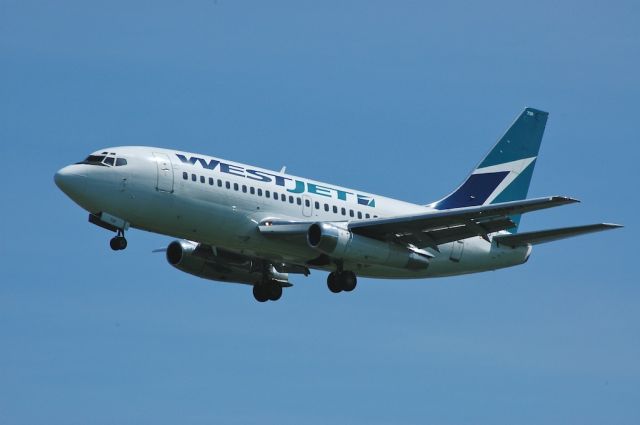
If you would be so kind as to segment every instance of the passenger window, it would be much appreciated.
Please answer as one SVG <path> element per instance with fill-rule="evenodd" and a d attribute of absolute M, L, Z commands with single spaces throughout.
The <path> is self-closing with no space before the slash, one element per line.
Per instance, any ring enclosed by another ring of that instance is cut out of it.
<path fill-rule="evenodd" d="M 365 216 L 365 218 L 369 219 L 370 218 L 370 214 L 368 213 L 366 213 Z"/>
<path fill-rule="evenodd" d="M 231 185 L 229 181 L 225 182 L 225 187 L 228 189 L 232 188 L 231 187 Z"/>
<path fill-rule="evenodd" d="M 306 207 L 310 207 L 310 203 L 309 199 L 305 199 L 305 205 Z"/>
<path fill-rule="evenodd" d="M 346 214 L 346 210 L 343 206 L 341 209 L 341 213 L 344 217 Z"/>
<path fill-rule="evenodd" d="M 378 218 L 378 215 L 375 215 L 372 217 L 377 218 Z"/>
<path fill-rule="evenodd" d="M 214 179 L 211 177 L 209 177 L 208 182 L 209 180 L 209 185 L 213 186 L 214 184 Z"/>
<path fill-rule="evenodd" d="M 194 174 L 192 174 L 192 181 L 196 182 L 195 181 L 197 180 L 197 176 Z"/>
<path fill-rule="evenodd" d="M 187 172 L 183 172 L 183 178 L 184 180 L 188 180 L 188 174 Z"/>
<path fill-rule="evenodd" d="M 239 186 L 238 183 L 234 183 L 234 190 L 237 191 L 239 190 Z"/>
<path fill-rule="evenodd" d="M 358 219 L 362 219 L 362 212 L 358 211 L 357 214 Z"/>
<path fill-rule="evenodd" d="M 124 158 L 117 158 L 116 161 L 115 165 L 118 166 L 122 166 L 127 165 L 127 160 Z"/>
<path fill-rule="evenodd" d="M 258 196 L 262 196 L 262 189 L 258 188 L 257 190 Z"/>
<path fill-rule="evenodd" d="M 200 176 L 200 181 L 201 183 L 205 183 L 205 178 L 204 176 Z"/>
<path fill-rule="evenodd" d="M 271 191 L 267 190 L 265 192 L 265 197 L 268 198 L 270 197 L 270 192 Z"/>
<path fill-rule="evenodd" d="M 245 193 L 247 192 L 247 187 L 246 185 L 242 185 L 242 192 Z"/>
<path fill-rule="evenodd" d="M 289 201 L 292 205 L 294 202 L 294 198 L 293 196 L 289 196 Z"/>
<path fill-rule="evenodd" d="M 285 194 L 281 194 L 281 201 L 286 202 L 287 198 Z"/>
<path fill-rule="evenodd" d="M 332 209 L 334 214 L 337 214 L 338 213 L 338 209 L 337 206 L 334 205 Z"/>
<path fill-rule="evenodd" d="M 255 194 L 255 189 L 254 187 L 250 187 L 250 194 L 253 195 Z"/>
<path fill-rule="evenodd" d="M 354 217 L 354 211 L 350 209 L 349 212 L 350 217 Z"/>
<path fill-rule="evenodd" d="M 317 200 L 314 204 L 316 210 L 320 209 L 320 205 L 318 201 Z"/>
<path fill-rule="evenodd" d="M 217 186 L 220 187 L 222 187 L 223 182 L 221 181 L 223 180 L 218 180 L 217 182 Z"/>
<path fill-rule="evenodd" d="M 324 205 L 324 209 L 327 213 L 329 210 L 329 205 L 325 203 Z"/>
<path fill-rule="evenodd" d="M 302 203 L 302 201 L 300 197 L 297 197 L 296 199 L 297 205 L 301 205 Z"/>

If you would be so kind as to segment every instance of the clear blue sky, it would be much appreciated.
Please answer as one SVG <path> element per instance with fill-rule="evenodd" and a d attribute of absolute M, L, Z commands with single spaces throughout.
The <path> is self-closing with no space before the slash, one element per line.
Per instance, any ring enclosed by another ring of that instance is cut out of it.
<path fill-rule="evenodd" d="M 344 1 L 244 2 L 221 0 L 111 2 L 0 0 L 0 152 L 3 158 L 2 235 L 0 242 L 0 423 L 5 424 L 410 424 L 640 424 L 640 297 L 637 244 L 640 69 L 640 5 L 637 1 L 438 2 Z M 111 252 L 108 232 L 87 223 L 87 216 L 52 184 L 55 170 L 105 146 L 140 144 L 180 148 L 272 168 L 288 165 L 289 172 L 416 202 L 431 202 L 457 185 L 525 105 L 547 110 L 550 117 L 529 196 L 560 194 L 578 197 L 583 203 L 524 216 L 522 230 L 605 221 L 624 223 L 627 228 L 538 247 L 526 265 L 508 270 L 441 280 L 389 281 L 362 279 L 356 292 L 338 297 L 328 292 L 323 272 L 297 279 L 279 303 L 256 304 L 248 287 L 207 282 L 176 271 L 151 249 L 166 246 L 170 238 L 131 230 L 126 252 Z"/>

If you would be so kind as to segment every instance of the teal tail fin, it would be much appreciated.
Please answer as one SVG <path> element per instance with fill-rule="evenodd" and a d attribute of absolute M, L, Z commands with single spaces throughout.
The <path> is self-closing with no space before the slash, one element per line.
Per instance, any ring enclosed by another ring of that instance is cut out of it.
<path fill-rule="evenodd" d="M 462 184 L 455 191 L 444 198 L 430 205 L 434 208 L 441 210 L 498 203 L 526 199 L 529 187 L 549 113 L 532 108 L 526 108 L 517 118 L 488 154 Z M 520 216 L 510 217 L 518 225 Z"/>

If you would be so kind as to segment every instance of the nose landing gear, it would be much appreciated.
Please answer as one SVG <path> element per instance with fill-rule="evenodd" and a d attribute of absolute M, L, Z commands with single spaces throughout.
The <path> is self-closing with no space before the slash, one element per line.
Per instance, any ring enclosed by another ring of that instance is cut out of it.
<path fill-rule="evenodd" d="M 124 235 L 124 231 L 129 228 L 129 223 L 124 220 L 104 212 L 100 212 L 98 213 L 90 213 L 88 220 L 91 223 L 113 232 L 117 232 L 117 235 L 110 240 L 110 246 L 113 251 L 124 250 L 127 246 L 127 241 Z"/>
<path fill-rule="evenodd" d="M 110 240 L 110 246 L 112 250 L 116 251 L 120 250 L 124 250 L 127 246 L 127 241 L 125 237 L 124 236 L 124 231 L 119 229 L 117 235 Z"/>

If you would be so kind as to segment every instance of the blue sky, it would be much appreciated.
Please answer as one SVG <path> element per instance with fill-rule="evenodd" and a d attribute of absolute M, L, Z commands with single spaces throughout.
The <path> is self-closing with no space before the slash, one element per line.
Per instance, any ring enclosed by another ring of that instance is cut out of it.
<path fill-rule="evenodd" d="M 0 4 L 0 152 L 4 158 L 3 235 L 0 241 L 0 418 L 2 424 L 208 424 L 213 423 L 490 424 L 637 424 L 640 420 L 640 321 L 637 262 L 638 102 L 640 95 L 640 2 L 350 2 L 114 1 L 110 2 L 2 0 Z M 109 233 L 86 222 L 86 214 L 54 187 L 54 171 L 104 146 L 141 144 L 195 151 L 275 169 L 287 164 L 290 173 L 421 203 L 433 201 L 457 186 L 525 105 L 551 112 L 529 196 L 570 195 L 584 203 L 526 215 L 522 230 L 605 221 L 624 223 L 624 229 L 537 247 L 527 265 L 507 270 L 440 280 L 390 281 L 362 279 L 354 294 L 335 296 L 326 289 L 324 273 L 296 279 L 279 303 L 256 304 L 248 287 L 203 281 L 172 269 L 153 249 L 167 245 L 167 237 L 132 230 L 126 252 L 112 252 L 108 246 Z"/>

